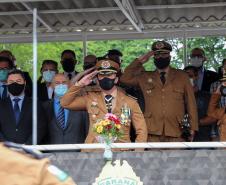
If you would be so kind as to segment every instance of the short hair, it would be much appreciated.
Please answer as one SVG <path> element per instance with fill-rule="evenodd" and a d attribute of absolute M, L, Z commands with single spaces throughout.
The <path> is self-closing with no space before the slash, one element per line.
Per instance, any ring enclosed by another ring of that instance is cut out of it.
<path fill-rule="evenodd" d="M 8 74 L 8 75 L 7 79 L 10 75 L 18 74 L 22 76 L 21 77 L 25 80 L 23 81 L 26 81 L 23 71 L 17 69 L 13 69 L 15 70 L 11 70 Z"/>
<path fill-rule="evenodd" d="M 191 52 L 196 51 L 197 50 L 202 52 L 200 53 L 204 54 L 202 55 L 205 56 L 205 51 L 201 48 L 195 47 L 197 48 L 193 48 Z"/>
<path fill-rule="evenodd" d="M 52 60 L 44 60 L 42 64 L 41 71 L 44 65 L 46 65 L 51 64 L 49 65 L 53 65 L 57 68 L 55 69 L 58 69 L 58 63 L 56 61 Z"/>
<path fill-rule="evenodd" d="M 226 64 L 226 59 L 225 57 L 222 61 L 222 65 L 224 65 L 225 62 Z"/>
<path fill-rule="evenodd" d="M 10 70 L 11 69 L 15 66 L 14 65 L 13 62 L 10 58 L 2 56 L 0 56 L 0 62 L 8 62 Z"/>
<path fill-rule="evenodd" d="M 197 67 L 189 65 L 190 66 L 186 66 L 184 69 L 184 71 L 191 70 L 196 74 L 198 74 L 198 70 L 199 71 Z"/>
<path fill-rule="evenodd" d="M 72 50 L 66 49 L 68 50 L 64 50 L 61 54 L 61 59 L 65 53 L 69 53 L 73 55 L 74 58 L 76 58 L 76 55 L 74 51 Z"/>

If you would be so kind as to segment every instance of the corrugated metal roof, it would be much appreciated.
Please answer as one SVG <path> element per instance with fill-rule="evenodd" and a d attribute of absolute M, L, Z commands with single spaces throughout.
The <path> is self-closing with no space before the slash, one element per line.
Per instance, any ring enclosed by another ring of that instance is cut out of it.
<path fill-rule="evenodd" d="M 16 0 L 0 0 L 0 40 L 8 42 L 30 41 L 32 37 L 32 9 L 37 7 L 39 19 L 38 27 L 39 39 L 44 41 L 59 40 L 81 40 L 85 38 L 89 40 L 98 39 L 108 39 L 113 38 L 126 39 L 154 37 L 176 37 L 185 35 L 188 36 L 213 35 L 225 35 L 226 29 L 226 1 L 224 0 L 160 0 L 44 0 L 22 0 L 19 2 Z"/>

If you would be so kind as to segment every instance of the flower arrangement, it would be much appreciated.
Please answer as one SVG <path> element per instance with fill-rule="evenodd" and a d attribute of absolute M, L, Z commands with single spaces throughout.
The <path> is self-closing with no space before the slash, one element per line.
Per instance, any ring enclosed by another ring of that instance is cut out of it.
<path fill-rule="evenodd" d="M 121 127 L 122 126 L 121 123 L 120 119 L 115 115 L 111 113 L 107 113 L 104 118 L 105 119 L 100 119 L 95 123 L 93 127 L 93 131 L 103 138 L 107 138 L 111 140 L 113 139 L 114 141 L 117 137 L 118 138 L 122 137 L 123 133 Z"/>

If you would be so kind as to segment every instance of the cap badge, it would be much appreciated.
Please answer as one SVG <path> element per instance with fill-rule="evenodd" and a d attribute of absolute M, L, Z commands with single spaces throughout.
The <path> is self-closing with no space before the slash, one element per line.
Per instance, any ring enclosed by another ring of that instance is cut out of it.
<path fill-rule="evenodd" d="M 159 49 L 165 48 L 164 47 L 164 43 L 162 42 L 157 42 L 156 44 L 156 48 Z"/>
<path fill-rule="evenodd" d="M 109 61 L 104 61 L 101 63 L 101 67 L 105 69 L 111 68 L 109 67 L 111 66 Z"/>

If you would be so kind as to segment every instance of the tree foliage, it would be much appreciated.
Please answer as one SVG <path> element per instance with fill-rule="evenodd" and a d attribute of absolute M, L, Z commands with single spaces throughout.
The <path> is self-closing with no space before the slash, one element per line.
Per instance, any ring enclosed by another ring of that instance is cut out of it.
<path fill-rule="evenodd" d="M 134 59 L 140 56 L 150 50 L 152 43 L 156 40 L 152 39 L 147 39 L 145 40 L 117 40 L 95 41 L 88 41 L 87 48 L 88 54 L 93 54 L 97 56 L 102 56 L 106 54 L 108 50 L 112 49 L 116 49 L 120 50 L 123 54 L 123 58 L 122 69 L 129 65 Z M 189 59 L 191 49 L 196 47 L 200 47 L 204 49 L 206 53 L 208 60 L 206 63 L 206 68 L 211 68 L 217 70 L 218 66 L 221 65 L 222 58 L 226 58 L 226 51 L 225 53 L 226 45 L 226 37 L 205 37 L 203 38 L 193 38 L 187 39 L 187 54 Z M 66 49 L 70 49 L 75 51 L 79 62 L 76 68 L 78 71 L 82 71 L 83 55 L 83 47 L 82 42 L 48 42 L 44 43 L 38 43 L 38 68 L 40 69 L 42 61 L 46 59 L 51 59 L 56 61 L 60 64 L 60 56 L 62 51 Z M 0 44 L 0 50 L 6 49 L 12 51 L 16 58 L 17 64 L 22 70 L 27 71 L 32 75 L 32 44 L 22 43 L 17 44 Z M 183 47 L 183 39 L 171 39 L 167 41 L 172 44 L 173 49 L 172 56 L 172 60 L 171 64 L 177 68 L 184 68 L 183 57 L 184 52 Z M 146 63 L 145 66 L 146 70 L 153 70 L 154 66 L 151 58 L 150 62 Z M 62 71 L 61 65 L 59 65 L 59 69 Z"/>

